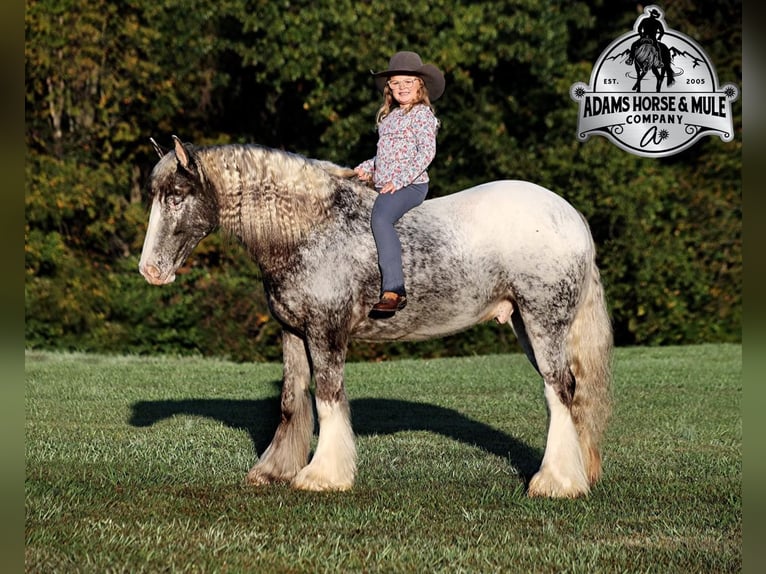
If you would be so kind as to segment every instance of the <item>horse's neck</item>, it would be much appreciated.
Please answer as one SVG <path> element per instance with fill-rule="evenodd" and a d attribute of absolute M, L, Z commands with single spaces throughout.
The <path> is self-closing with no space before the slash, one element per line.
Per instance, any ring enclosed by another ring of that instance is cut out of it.
<path fill-rule="evenodd" d="M 207 156 L 206 172 L 218 196 L 221 229 L 237 237 L 263 265 L 263 259 L 282 257 L 304 238 L 311 229 L 329 216 L 333 193 L 332 179 L 326 171 L 297 156 L 254 146 L 224 146 Z"/>

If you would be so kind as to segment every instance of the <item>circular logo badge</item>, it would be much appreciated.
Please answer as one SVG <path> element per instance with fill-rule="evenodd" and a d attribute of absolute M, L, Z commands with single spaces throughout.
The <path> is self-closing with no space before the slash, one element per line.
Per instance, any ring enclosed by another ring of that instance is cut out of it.
<path fill-rule="evenodd" d="M 739 92 L 736 86 L 729 84 L 719 87 L 714 67 L 701 47 L 688 37 L 666 27 L 661 9 L 650 5 L 637 20 L 633 31 L 618 38 L 603 52 L 595 64 L 589 86 L 579 81 L 570 87 L 570 98 L 579 103 L 578 140 L 585 141 L 592 135 L 602 135 L 624 150 L 641 156 L 656 157 L 675 154 L 689 147 L 705 135 L 718 135 L 724 142 L 733 140 L 731 103 L 738 98 Z"/>

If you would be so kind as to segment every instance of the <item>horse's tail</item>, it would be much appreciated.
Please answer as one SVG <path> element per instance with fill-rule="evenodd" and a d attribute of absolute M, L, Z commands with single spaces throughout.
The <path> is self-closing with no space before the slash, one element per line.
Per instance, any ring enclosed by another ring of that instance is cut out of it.
<path fill-rule="evenodd" d="M 600 446 L 602 437 L 611 414 L 612 393 L 611 388 L 611 359 L 613 343 L 612 328 L 599 270 L 595 263 L 595 247 L 586 277 L 584 293 L 566 341 L 567 357 L 569 367 L 575 379 L 575 390 L 571 412 L 578 433 L 586 474 L 592 486 L 601 476 L 601 459 Z"/>
<path fill-rule="evenodd" d="M 673 71 L 672 64 L 673 59 L 671 55 L 670 50 L 665 44 L 660 44 L 661 48 L 661 56 L 662 60 L 666 73 L 667 82 L 667 86 L 672 86 L 675 82 L 675 72 Z"/>

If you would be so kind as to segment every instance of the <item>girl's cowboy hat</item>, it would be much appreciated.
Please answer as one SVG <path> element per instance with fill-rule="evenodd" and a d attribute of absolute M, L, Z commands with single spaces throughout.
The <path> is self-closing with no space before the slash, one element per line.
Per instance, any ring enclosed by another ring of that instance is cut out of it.
<path fill-rule="evenodd" d="M 433 64 L 424 64 L 417 53 L 409 51 L 401 51 L 393 55 L 390 59 L 388 69 L 384 71 L 375 73 L 371 71 L 375 79 L 376 84 L 379 90 L 383 92 L 388 77 L 398 75 L 414 75 L 420 77 L 423 81 L 428 91 L 429 98 L 432 102 L 437 99 L 443 94 L 445 86 L 445 81 L 443 73 Z"/>

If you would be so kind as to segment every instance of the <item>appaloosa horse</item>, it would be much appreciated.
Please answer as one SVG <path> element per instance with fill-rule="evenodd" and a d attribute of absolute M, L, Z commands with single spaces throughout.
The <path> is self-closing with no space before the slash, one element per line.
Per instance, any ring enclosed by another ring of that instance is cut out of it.
<path fill-rule="evenodd" d="M 350 338 L 374 341 L 419 340 L 451 334 L 488 320 L 511 324 L 524 351 L 543 379 L 549 415 L 547 443 L 540 470 L 531 478 L 527 492 L 533 496 L 572 497 L 586 494 L 601 475 L 600 443 L 610 410 L 611 328 L 589 228 L 581 214 L 559 196 L 535 184 L 519 181 L 496 181 L 425 202 L 398 221 L 410 303 L 391 319 L 375 320 L 367 314 L 379 295 L 380 277 L 369 219 L 376 192 L 357 180 L 352 171 L 333 164 L 254 145 L 191 146 L 174 137 L 174 149 L 165 153 L 154 143 L 161 158 L 150 175 L 152 206 L 139 269 L 149 283 L 168 284 L 199 241 L 218 227 L 240 240 L 260 267 L 271 312 L 283 327 L 283 382 L 280 423 L 271 443 L 246 477 L 254 485 L 288 480 L 294 488 L 310 490 L 344 490 L 352 487 L 356 473 L 356 448 L 344 382 L 344 363 Z M 314 419 L 309 384 L 313 374 L 320 433 L 314 456 L 308 461 Z"/>

